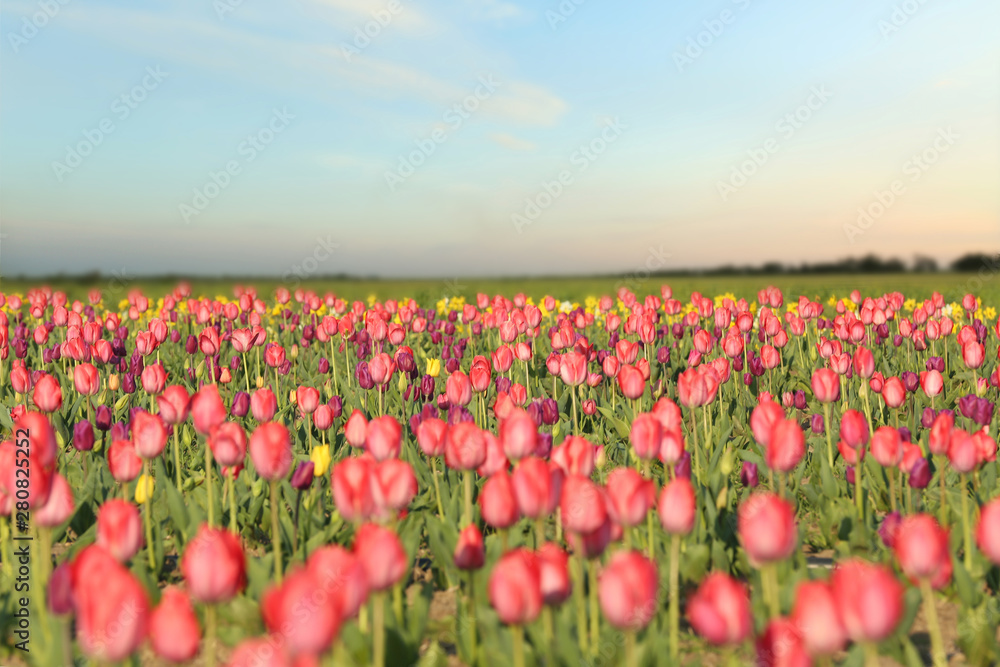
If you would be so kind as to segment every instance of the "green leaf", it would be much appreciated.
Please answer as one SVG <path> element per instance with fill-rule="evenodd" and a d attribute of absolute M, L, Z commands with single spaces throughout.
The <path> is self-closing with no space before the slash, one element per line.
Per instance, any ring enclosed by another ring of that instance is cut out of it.
<path fill-rule="evenodd" d="M 965 567 L 961 559 L 957 558 L 953 558 L 953 571 L 957 591 L 964 606 L 969 607 L 975 607 L 979 605 L 981 599 L 981 595 Z"/>
<path fill-rule="evenodd" d="M 605 418 L 614 426 L 620 437 L 624 438 L 628 438 L 630 434 L 630 428 L 625 422 L 618 418 L 610 408 L 605 406 L 598 406 L 598 409 Z"/>
<path fill-rule="evenodd" d="M 687 553 L 683 554 L 680 560 L 680 569 L 684 579 L 691 581 L 701 581 L 706 573 L 710 557 L 710 550 L 707 544 L 702 543 L 689 546 Z"/>
<path fill-rule="evenodd" d="M 184 544 L 190 539 L 192 533 L 189 533 L 191 518 L 183 498 L 174 486 L 169 476 L 165 471 L 162 458 L 157 458 L 156 463 L 156 473 L 159 485 L 163 488 L 169 510 L 171 520 L 174 528 L 180 535 Z"/>

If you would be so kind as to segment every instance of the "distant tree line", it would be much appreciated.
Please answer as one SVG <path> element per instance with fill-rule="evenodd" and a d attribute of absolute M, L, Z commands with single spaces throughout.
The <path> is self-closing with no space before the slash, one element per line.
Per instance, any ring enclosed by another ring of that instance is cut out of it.
<path fill-rule="evenodd" d="M 852 257 L 834 261 L 813 263 L 789 264 L 773 261 L 758 265 L 727 265 L 705 269 L 671 269 L 653 272 L 657 276 L 679 276 L 694 275 L 717 276 L 740 275 L 811 275 L 857 273 L 883 274 L 898 273 L 931 273 L 941 270 L 936 259 L 918 254 L 909 264 L 897 258 L 884 259 L 872 253 L 859 258 Z M 1000 271 L 1000 253 L 973 252 L 963 255 L 946 266 L 945 270 L 964 273 L 977 272 L 984 268 L 992 272 Z M 172 284 L 184 279 L 216 280 L 238 282 L 278 278 L 270 275 L 254 275 L 182 276 L 175 273 L 162 275 L 128 276 L 128 281 L 140 279 L 144 282 L 163 282 Z M 116 276 L 110 276 L 95 270 L 86 273 L 76 274 L 57 274 L 41 278 L 32 278 L 24 276 L 7 277 L 19 281 L 73 283 L 84 285 L 93 285 Z M 378 281 L 378 276 L 363 276 L 338 273 L 311 277 L 310 281 Z M 507 279 L 573 277 L 546 274 L 513 277 Z"/>
<path fill-rule="evenodd" d="M 911 272 L 918 273 L 929 273 L 941 270 L 936 259 L 918 254 L 909 264 L 897 258 L 884 259 L 874 254 L 870 254 L 859 258 L 852 257 L 839 260 L 814 263 L 786 264 L 774 261 L 755 266 L 751 265 L 725 265 L 720 267 L 702 270 L 665 271 L 662 275 L 766 275 L 781 274 L 798 275 L 821 274 L 864 273 L 878 274 Z M 985 266 L 992 269 L 1000 268 L 1000 254 L 969 253 L 951 262 L 945 269 L 956 272 L 974 272 Z"/>

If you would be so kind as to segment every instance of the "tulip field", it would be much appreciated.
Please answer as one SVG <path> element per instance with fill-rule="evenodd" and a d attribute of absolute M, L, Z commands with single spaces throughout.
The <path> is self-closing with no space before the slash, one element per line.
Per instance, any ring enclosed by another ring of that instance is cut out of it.
<path fill-rule="evenodd" d="M 494 291 L 368 298 L 318 288 L 229 286 L 223 295 L 182 284 L 117 290 L 5 285 L 0 300 L 0 665 L 198 665 L 222 667 L 444 666 L 865 665 L 999 665 L 1000 653 L 1000 519 L 995 406 L 1000 385 L 1000 295 L 930 275 L 916 285 L 882 286 L 841 276 L 819 294 L 740 281 L 732 294 L 716 279 L 661 286 L 649 280 L 590 294 L 532 292 L 512 282 Z"/>

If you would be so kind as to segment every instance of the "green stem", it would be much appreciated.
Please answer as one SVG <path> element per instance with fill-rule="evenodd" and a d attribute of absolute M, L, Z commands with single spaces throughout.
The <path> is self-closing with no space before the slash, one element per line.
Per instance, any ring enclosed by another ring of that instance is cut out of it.
<path fill-rule="evenodd" d="M 512 625 L 511 630 L 513 642 L 513 663 L 514 667 L 524 667 L 525 663 L 524 654 L 524 646 L 523 627 L 520 625 Z"/>
<path fill-rule="evenodd" d="M 270 482 L 270 489 L 272 546 L 274 554 L 274 570 L 275 580 L 280 584 L 282 580 L 282 561 L 280 535 L 278 506 L 279 502 L 279 489 L 277 480 L 273 479 Z"/>
<path fill-rule="evenodd" d="M 775 619 L 780 616 L 780 604 L 778 583 L 776 567 L 775 563 L 767 563 L 761 567 L 761 577 L 765 600 L 768 606 L 770 618 Z"/>
<path fill-rule="evenodd" d="M 635 647 L 636 639 L 635 632 L 631 630 L 627 630 L 625 636 L 625 662 L 627 667 L 638 667 L 638 661 Z"/>
<path fill-rule="evenodd" d="M 227 478 L 227 482 L 229 501 L 229 507 L 230 511 L 229 524 L 230 531 L 234 534 L 238 534 L 238 530 L 235 495 L 234 475 L 231 471 Z"/>
<path fill-rule="evenodd" d="M 865 525 L 864 496 L 862 490 L 862 481 L 863 461 L 860 457 L 859 451 L 858 461 L 854 467 L 855 477 L 855 498 L 861 525 Z"/>
<path fill-rule="evenodd" d="M 438 514 L 439 519 L 444 520 L 444 514 L 439 482 L 439 477 L 437 469 L 437 457 L 431 457 L 431 465 L 432 475 L 434 483 Z"/>
<path fill-rule="evenodd" d="M 212 476 L 213 460 L 212 453 L 206 437 L 204 448 L 205 448 L 205 482 L 207 493 L 207 507 L 208 527 L 214 527 L 214 496 L 212 480 Z"/>
<path fill-rule="evenodd" d="M 590 573 L 589 580 L 590 623 L 591 643 L 591 650 L 596 651 L 600 644 L 600 613 L 598 595 L 598 561 L 595 559 L 590 561 L 589 566 Z"/>
<path fill-rule="evenodd" d="M 895 482 L 895 468 L 890 467 L 886 470 L 888 477 L 889 485 L 890 505 L 891 511 L 895 512 L 897 509 Z"/>
<path fill-rule="evenodd" d="M 574 427 L 574 434 L 579 434 L 579 424 L 577 412 L 577 391 L 575 386 L 571 386 L 570 389 L 572 401 L 572 411 Z"/>
<path fill-rule="evenodd" d="M 877 644 L 869 642 L 862 642 L 862 645 L 864 653 L 864 663 L 865 667 L 879 667 L 879 661 Z"/>
<path fill-rule="evenodd" d="M 179 493 L 183 493 L 182 484 L 180 463 L 179 450 L 179 431 L 182 425 L 178 424 L 175 424 L 173 430 L 173 448 L 175 471 L 175 480 L 176 488 Z"/>
<path fill-rule="evenodd" d="M 393 588 L 393 609 L 398 628 L 402 631 L 404 628 L 403 603 L 403 583 L 398 583 Z"/>
<path fill-rule="evenodd" d="M 578 554 L 576 560 L 576 566 L 574 570 L 576 581 L 574 585 L 574 597 L 576 598 L 577 614 L 577 628 L 579 648 L 582 654 L 587 654 L 587 617 L 585 595 L 585 561 L 582 555 Z"/>
<path fill-rule="evenodd" d="M 940 626 L 935 605 L 933 590 L 928 580 L 925 578 L 920 580 L 920 588 L 923 600 L 925 615 L 929 629 L 934 667 L 947 667 L 948 663 Z"/>
<path fill-rule="evenodd" d="M 384 593 L 380 591 L 374 595 L 373 606 L 373 663 L 374 667 L 384 667 L 385 663 L 385 630 Z"/>
<path fill-rule="evenodd" d="M 824 413 L 824 424 L 826 435 L 827 445 L 828 461 L 831 472 L 833 471 L 833 450 L 830 419 L 830 403 L 823 403 Z"/>
<path fill-rule="evenodd" d="M 698 448 L 697 426 L 695 414 L 695 410 L 693 407 L 688 409 L 691 418 L 692 450 L 692 455 L 694 466 L 694 475 L 695 479 L 700 481 L 700 469 Z"/>
<path fill-rule="evenodd" d="M 968 476 L 966 472 L 961 475 L 961 489 L 960 489 L 964 543 L 964 553 L 963 560 L 966 571 L 972 571 L 972 557 L 974 549 L 974 544 L 972 540 L 971 524 L 969 515 L 968 498 Z"/>
<path fill-rule="evenodd" d="M 472 505 L 473 486 L 472 471 L 467 470 L 463 472 L 464 492 L 464 502 L 465 508 L 464 525 L 470 525 L 473 521 L 473 503 Z"/>
<path fill-rule="evenodd" d="M 474 578 L 475 574 L 475 570 L 468 570 L 468 588 L 467 592 L 468 598 L 467 620 L 468 624 L 468 638 L 470 653 L 470 665 L 476 665 L 477 641 L 477 634 L 476 613 L 475 590 Z"/>
<path fill-rule="evenodd" d="M 152 527 L 152 493 L 149 493 L 145 498 L 143 511 L 146 537 L 146 548 L 149 567 L 151 571 L 156 571 L 156 566 L 154 550 Z M 149 482 L 151 478 L 151 466 L 149 460 L 145 460 L 144 465 L 146 481 L 140 482 L 147 484 L 147 491 Z"/>
<path fill-rule="evenodd" d="M 939 522 L 941 526 L 947 528 L 948 524 L 946 485 L 946 469 L 943 456 L 938 456 L 936 460 L 938 470 L 940 494 L 939 511 Z"/>
<path fill-rule="evenodd" d="M 679 570 L 680 548 L 680 535 L 674 534 L 671 537 L 669 572 L 669 633 L 671 662 L 677 664 L 679 656 Z"/>
<path fill-rule="evenodd" d="M 210 604 L 205 608 L 205 624 L 206 624 L 204 649 L 206 666 L 210 667 L 214 667 L 216 659 L 216 610 L 214 605 Z"/>

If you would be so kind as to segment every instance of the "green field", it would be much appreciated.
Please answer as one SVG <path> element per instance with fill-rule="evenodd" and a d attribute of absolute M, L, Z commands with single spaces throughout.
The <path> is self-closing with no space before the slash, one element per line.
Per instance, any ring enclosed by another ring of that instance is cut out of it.
<path fill-rule="evenodd" d="M 787 300 L 802 295 L 825 302 L 831 296 L 844 297 L 857 288 L 866 296 L 901 290 L 908 298 L 924 299 L 939 290 L 948 302 L 960 301 L 964 293 L 971 292 L 983 299 L 984 304 L 996 306 L 1000 301 L 1000 283 L 995 272 L 981 275 L 970 273 L 946 273 L 793 275 L 786 274 L 738 276 L 647 276 L 643 274 L 597 277 L 415 279 L 411 280 L 338 279 L 302 281 L 299 286 L 322 294 L 328 291 L 348 300 L 363 300 L 370 296 L 380 299 L 414 298 L 422 305 L 429 305 L 445 297 L 459 296 L 474 297 L 477 292 L 510 296 L 521 291 L 536 299 L 548 294 L 566 300 L 581 301 L 588 296 L 611 294 L 623 284 L 639 295 L 658 292 L 661 284 L 670 284 L 677 299 L 686 300 L 693 290 L 712 296 L 729 293 L 752 300 L 760 288 L 772 285 L 781 288 Z M 23 294 L 27 289 L 43 284 L 67 292 L 71 299 L 85 299 L 89 289 L 98 287 L 105 291 L 105 298 L 116 295 L 123 299 L 129 290 L 137 288 L 152 297 L 162 296 L 176 285 L 177 280 L 138 278 L 123 276 L 85 282 L 73 280 L 32 281 L 0 279 L 0 291 Z M 281 283 L 275 279 L 213 279 L 195 278 L 190 280 L 193 295 L 210 296 L 222 295 L 231 296 L 235 284 L 252 285 L 261 293 L 271 293 Z"/>

